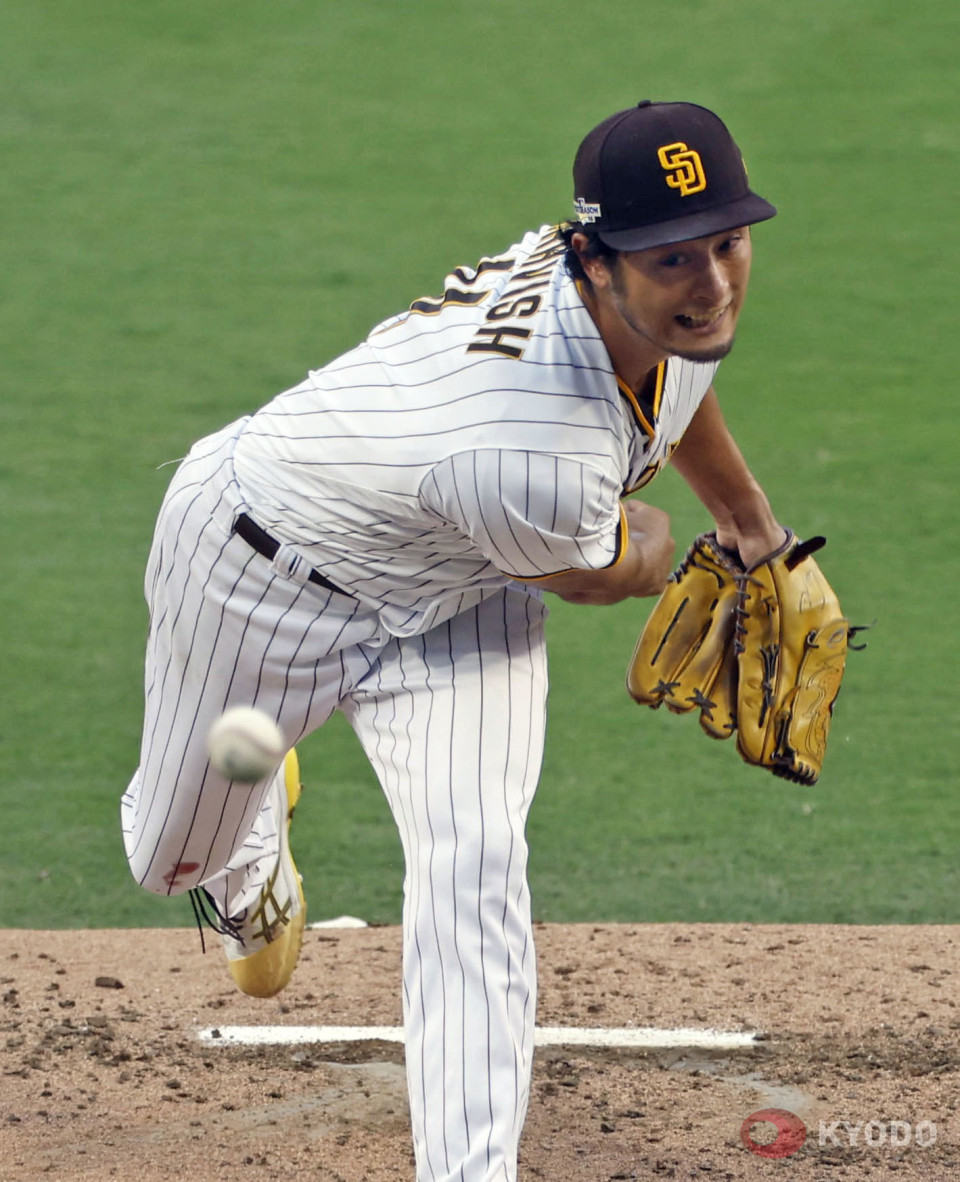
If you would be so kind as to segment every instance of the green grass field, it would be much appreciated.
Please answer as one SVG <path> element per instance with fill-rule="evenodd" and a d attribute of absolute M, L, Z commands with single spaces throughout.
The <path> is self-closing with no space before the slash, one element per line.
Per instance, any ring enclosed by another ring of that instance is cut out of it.
<path fill-rule="evenodd" d="M 551 622 L 553 690 L 546 763 L 530 826 L 535 914 L 546 920 L 958 921 L 960 814 L 955 801 L 960 741 L 952 677 L 960 661 L 954 514 L 958 130 L 956 51 L 960 10 L 948 0 L 816 0 L 781 6 L 765 0 L 649 0 L 644 5 L 592 0 L 411 0 L 407 3 L 188 0 L 7 0 L 0 11 L 3 248 L 0 581 L 0 788 L 7 839 L 0 863 L 0 928 L 188 923 L 187 904 L 148 897 L 127 876 L 116 805 L 137 758 L 144 614 L 140 585 L 152 524 L 173 461 L 199 436 L 252 409 L 361 338 L 375 322 L 438 286 L 451 267 L 505 247 L 527 228 L 568 215 L 572 151 L 598 119 L 643 97 L 697 100 L 721 112 L 743 148 L 755 187 L 780 206 L 780 217 L 756 230 L 754 278 L 738 346 L 717 385 L 736 435 L 783 520 L 830 537 L 821 562 L 855 622 L 878 621 L 867 652 L 851 658 L 822 779 L 812 790 L 788 786 L 742 764 L 730 744 L 710 744 L 693 721 L 639 710 L 622 690 L 624 666 L 649 605 L 636 601 L 605 610 L 556 605 Z M 315 916 L 352 912 L 382 923 L 399 920 L 400 849 L 386 805 L 347 727 L 336 720 L 302 747 L 308 789 L 295 840 Z M 681 545 L 708 522 L 678 479 L 668 472 L 648 493 L 672 512 Z"/>

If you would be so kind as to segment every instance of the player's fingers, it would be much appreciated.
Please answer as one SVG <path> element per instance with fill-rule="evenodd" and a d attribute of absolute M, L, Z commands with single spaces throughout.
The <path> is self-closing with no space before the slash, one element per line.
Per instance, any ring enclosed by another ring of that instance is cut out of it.
<path fill-rule="evenodd" d="M 626 500 L 622 502 L 628 521 L 648 529 L 659 527 L 668 530 L 670 521 L 669 514 L 659 507 L 638 500 Z"/>

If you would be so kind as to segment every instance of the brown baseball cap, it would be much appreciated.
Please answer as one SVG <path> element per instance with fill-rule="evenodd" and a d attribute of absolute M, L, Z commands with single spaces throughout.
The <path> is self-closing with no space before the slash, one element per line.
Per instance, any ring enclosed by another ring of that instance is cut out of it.
<path fill-rule="evenodd" d="M 578 150 L 573 167 L 575 220 L 596 231 L 603 242 L 616 250 L 639 250 L 710 235 L 772 218 L 777 209 L 750 189 L 741 153 L 723 122 L 712 111 L 692 103 L 645 101 L 612 115 L 587 134 Z"/>

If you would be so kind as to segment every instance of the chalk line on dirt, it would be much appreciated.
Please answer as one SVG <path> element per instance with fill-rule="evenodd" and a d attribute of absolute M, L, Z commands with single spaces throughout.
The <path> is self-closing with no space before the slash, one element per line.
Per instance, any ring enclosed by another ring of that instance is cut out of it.
<path fill-rule="evenodd" d="M 645 1049 L 692 1048 L 711 1050 L 749 1049 L 761 1041 L 762 1035 L 748 1031 L 724 1031 L 707 1028 L 681 1028 L 631 1027 L 625 1028 L 537 1027 L 535 1034 L 535 1046 L 574 1046 Z M 197 1033 L 200 1040 L 211 1045 L 293 1045 L 376 1041 L 403 1042 L 403 1032 L 400 1026 L 221 1026 L 202 1029 Z"/>

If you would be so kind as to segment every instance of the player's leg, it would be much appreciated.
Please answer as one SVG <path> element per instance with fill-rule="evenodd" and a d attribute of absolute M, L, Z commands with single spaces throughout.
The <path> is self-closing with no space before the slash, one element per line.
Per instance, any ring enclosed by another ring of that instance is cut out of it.
<path fill-rule="evenodd" d="M 271 869 L 251 902 L 240 911 L 230 911 L 229 906 L 216 904 L 215 881 L 192 892 L 198 917 L 205 916 L 222 937 L 230 971 L 238 987 L 247 995 L 270 998 L 286 986 L 298 962 L 306 918 L 306 903 L 301 880 L 290 850 L 289 833 L 293 813 L 301 794 L 299 763 L 295 749 L 291 747 L 268 790 L 264 808 L 258 818 L 268 813 L 279 848 Z M 241 868 L 222 875 L 221 893 L 230 879 L 241 877 L 244 888 L 261 873 Z"/>
<path fill-rule="evenodd" d="M 338 702 L 344 683 L 370 667 L 354 646 L 348 659 L 340 647 L 373 637 L 377 624 L 362 616 L 355 601 L 286 577 L 231 531 L 234 512 L 222 472 L 229 443 L 216 436 L 183 464 L 173 480 L 159 518 L 145 583 L 151 616 L 146 668 L 145 715 L 141 761 L 121 804 L 124 839 L 131 870 L 138 882 L 153 892 L 173 894 L 202 885 L 217 913 L 231 921 L 245 916 L 247 930 L 237 930 L 238 940 L 225 939 L 228 955 L 243 957 L 273 940 L 272 920 L 282 925 L 300 909 L 299 883 L 286 846 L 289 767 L 280 766 L 260 783 L 249 786 L 228 781 L 207 762 L 206 737 L 210 724 L 230 704 L 258 705 L 277 721 L 289 747 L 328 717 Z"/>
<path fill-rule="evenodd" d="M 419 1179 L 510 1182 L 516 1175 L 516 1155 L 528 1097 L 536 1003 L 536 974 L 527 877 L 525 825 L 541 765 L 546 689 L 542 603 L 520 592 L 507 591 L 421 636 L 393 642 L 343 706 L 377 771 L 397 822 L 405 852 L 403 986 L 407 1070 Z"/>

